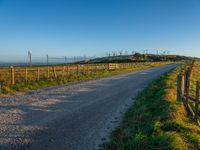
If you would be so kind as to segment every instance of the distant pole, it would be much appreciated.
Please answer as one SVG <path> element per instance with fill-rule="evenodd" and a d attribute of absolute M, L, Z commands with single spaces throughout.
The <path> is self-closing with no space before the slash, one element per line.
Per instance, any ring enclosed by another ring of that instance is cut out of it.
<path fill-rule="evenodd" d="M 28 51 L 29 62 L 29 66 L 32 66 L 32 60 L 31 53 L 32 52 Z"/>
<path fill-rule="evenodd" d="M 14 85 L 15 83 L 15 74 L 14 67 L 13 66 L 9 67 L 11 68 L 11 85 Z"/>
<path fill-rule="evenodd" d="M 46 55 L 47 61 L 47 65 L 49 65 L 49 58 L 48 54 Z"/>
<path fill-rule="evenodd" d="M 115 56 L 115 52 L 112 52 L 113 56 Z"/>
<path fill-rule="evenodd" d="M 86 63 L 87 59 L 86 55 L 84 55 L 84 56 L 84 60 Z"/>
<path fill-rule="evenodd" d="M 65 55 L 65 63 L 67 63 L 67 57 Z"/>

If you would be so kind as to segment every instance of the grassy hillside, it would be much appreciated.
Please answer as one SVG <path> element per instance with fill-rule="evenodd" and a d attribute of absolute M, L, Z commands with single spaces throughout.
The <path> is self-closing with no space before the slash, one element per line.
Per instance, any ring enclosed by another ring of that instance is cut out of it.
<path fill-rule="evenodd" d="M 186 112 L 182 102 L 176 100 L 176 78 L 180 71 L 184 71 L 187 65 L 185 65 L 174 70 L 169 73 L 162 76 L 150 85 L 141 93 L 137 97 L 134 104 L 125 115 L 122 123 L 112 135 L 110 142 L 103 145 L 101 149 L 110 150 L 167 150 L 171 149 L 182 150 L 196 150 L 200 149 L 200 129 L 188 115 Z M 195 70 L 194 76 L 200 76 Z M 199 70 L 199 67 L 194 68 Z"/>
<path fill-rule="evenodd" d="M 133 55 L 123 55 L 113 56 L 98 58 L 87 61 L 77 62 L 80 63 L 111 63 L 134 62 L 138 62 L 151 61 L 155 62 L 156 61 L 183 61 L 188 60 L 195 59 L 195 58 L 183 56 L 175 55 L 164 55 L 148 54 L 143 54 L 137 53 Z"/>

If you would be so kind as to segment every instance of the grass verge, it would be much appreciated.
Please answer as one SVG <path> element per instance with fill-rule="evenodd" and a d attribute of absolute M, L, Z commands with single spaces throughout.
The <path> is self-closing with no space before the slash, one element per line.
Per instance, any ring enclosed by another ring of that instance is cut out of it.
<path fill-rule="evenodd" d="M 113 133 L 111 136 L 111 141 L 102 145 L 102 149 L 107 150 L 168 150 L 172 149 L 179 150 L 196 150 L 200 149 L 200 129 L 187 114 L 184 107 L 182 103 L 176 100 L 176 78 L 179 72 L 184 70 L 186 66 L 182 66 L 162 76 L 151 84 L 142 92 L 138 95 L 133 105 L 124 116 L 122 123 Z"/>
<path fill-rule="evenodd" d="M 157 62 L 159 63 L 147 64 L 143 64 L 138 66 L 132 67 L 125 69 L 118 70 L 105 72 L 100 72 L 85 74 L 83 73 L 78 75 L 74 74 L 71 74 L 64 77 L 53 78 L 47 79 L 43 79 L 39 81 L 30 81 L 26 83 L 24 82 L 18 83 L 12 86 L 4 86 L 0 89 L 0 93 L 1 95 L 4 94 L 12 93 L 21 92 L 32 90 L 40 89 L 41 88 L 53 86 L 60 85 L 82 81 L 94 79 L 101 77 L 103 77 L 115 75 L 127 72 L 136 71 L 145 69 L 149 68 L 163 65 L 170 64 L 170 62 Z"/>

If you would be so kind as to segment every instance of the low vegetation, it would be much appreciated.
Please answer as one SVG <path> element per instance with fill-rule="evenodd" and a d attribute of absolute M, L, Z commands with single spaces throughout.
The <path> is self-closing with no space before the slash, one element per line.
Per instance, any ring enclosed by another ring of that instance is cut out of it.
<path fill-rule="evenodd" d="M 194 121 L 186 112 L 182 102 L 176 100 L 176 78 L 178 74 L 186 69 L 187 65 L 186 64 L 162 76 L 151 84 L 142 92 L 138 95 L 133 106 L 129 110 L 125 115 L 123 119 L 122 123 L 112 134 L 110 142 L 102 145 L 102 149 L 109 150 L 166 150 L 170 149 L 183 150 L 196 150 L 200 149 L 200 129 Z M 192 84 L 194 84 L 195 80 L 199 78 L 199 63 L 196 63 L 195 68 L 192 79 Z"/>
<path fill-rule="evenodd" d="M 144 54 L 136 53 L 132 55 L 122 55 L 122 53 L 119 54 L 121 55 L 117 55 L 117 53 L 112 53 L 112 57 L 111 55 L 106 57 L 98 58 L 87 61 L 89 63 L 112 63 L 129 62 L 147 62 L 152 61 L 150 62 L 167 61 L 182 61 L 194 59 L 196 58 L 183 56 L 178 55 L 174 55 L 162 54 L 161 55 L 155 54 Z M 83 62 L 78 62 L 81 63 L 85 63 L 85 61 L 81 61 Z"/>
<path fill-rule="evenodd" d="M 39 81 L 35 80 L 30 81 L 26 82 L 19 82 L 14 85 L 10 86 L 7 86 L 5 85 L 0 88 L 0 94 L 6 94 L 16 92 L 21 92 L 25 91 L 38 89 L 40 88 L 52 86 L 59 85 L 67 84 L 68 83 L 81 81 L 93 79 L 101 77 L 104 77 L 118 74 L 126 72 L 128 72 L 145 69 L 152 67 L 164 65 L 172 63 L 170 62 L 156 62 L 154 63 L 142 63 L 138 65 L 132 66 L 125 69 L 121 69 L 109 71 L 92 71 L 88 73 L 78 73 L 80 74 L 74 73 L 67 74 L 64 76 L 58 76 L 57 78 L 41 79 Z"/>
<path fill-rule="evenodd" d="M 196 81 L 200 81 L 200 61 L 196 61 L 194 64 L 194 65 L 191 76 L 191 84 L 190 93 L 193 95 L 191 96 L 195 96 L 196 88 Z"/>

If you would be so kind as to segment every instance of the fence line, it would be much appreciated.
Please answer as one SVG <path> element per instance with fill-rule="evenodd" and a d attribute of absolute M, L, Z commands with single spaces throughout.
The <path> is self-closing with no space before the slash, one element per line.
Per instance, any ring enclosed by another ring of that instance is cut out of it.
<path fill-rule="evenodd" d="M 187 70 L 184 74 L 179 74 L 177 78 L 177 100 L 182 100 L 183 103 L 188 113 L 193 117 L 199 126 L 200 126 L 199 117 L 199 104 L 200 100 L 199 96 L 200 88 L 200 81 L 197 81 L 196 84 L 196 96 L 194 97 L 190 96 L 190 80 L 191 74 L 193 67 L 194 62 Z M 192 107 L 191 103 L 190 105 L 190 101 L 195 102 L 194 107 Z"/>
<path fill-rule="evenodd" d="M 136 67 L 142 65 L 152 65 L 152 66 L 157 63 L 155 62 L 145 62 L 141 63 L 119 63 L 99 64 L 68 64 L 64 65 L 46 66 L 29 66 L 21 67 L 0 67 L 0 86 L 11 86 L 22 82 L 37 81 L 45 79 L 54 78 L 67 77 L 71 75 L 77 75 L 94 73 L 101 72 L 114 71 L 112 70 L 124 69 L 132 67 Z"/>

